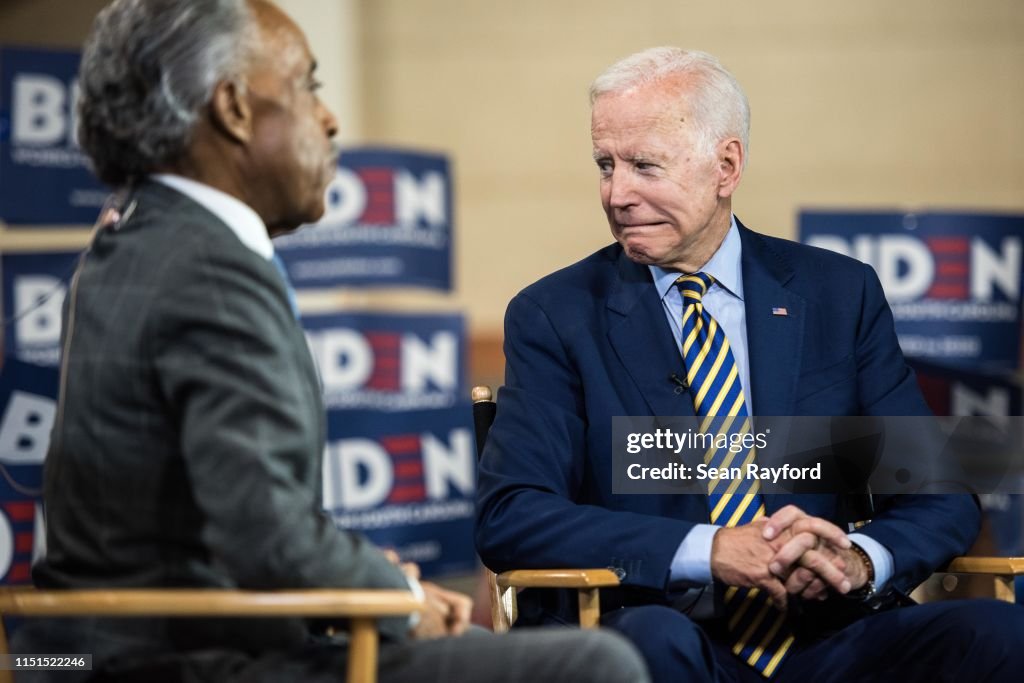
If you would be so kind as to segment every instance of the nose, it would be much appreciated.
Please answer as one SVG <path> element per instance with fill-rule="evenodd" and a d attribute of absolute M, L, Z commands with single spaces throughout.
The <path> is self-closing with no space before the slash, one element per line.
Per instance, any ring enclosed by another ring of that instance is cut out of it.
<path fill-rule="evenodd" d="M 635 190 L 632 179 L 627 169 L 619 167 L 613 170 L 604 180 L 604 190 L 608 207 L 615 209 L 622 209 L 636 204 Z"/>
<path fill-rule="evenodd" d="M 328 138 L 333 138 L 338 132 L 338 124 L 334 115 L 326 105 L 318 99 L 317 104 L 319 111 L 319 117 L 323 130 Z"/>

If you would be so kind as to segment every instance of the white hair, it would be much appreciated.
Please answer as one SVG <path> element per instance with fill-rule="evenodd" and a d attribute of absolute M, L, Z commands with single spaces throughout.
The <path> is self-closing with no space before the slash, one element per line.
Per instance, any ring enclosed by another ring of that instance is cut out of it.
<path fill-rule="evenodd" d="M 680 94 L 695 121 L 700 135 L 699 145 L 708 156 L 712 155 L 717 144 L 730 136 L 741 139 L 745 151 L 749 151 L 750 109 L 746 96 L 736 79 L 714 56 L 704 52 L 671 47 L 655 47 L 631 55 L 610 66 L 595 79 L 590 88 L 590 101 L 592 106 L 602 95 L 620 93 L 633 88 L 676 76 L 686 77 L 694 86 Z"/>

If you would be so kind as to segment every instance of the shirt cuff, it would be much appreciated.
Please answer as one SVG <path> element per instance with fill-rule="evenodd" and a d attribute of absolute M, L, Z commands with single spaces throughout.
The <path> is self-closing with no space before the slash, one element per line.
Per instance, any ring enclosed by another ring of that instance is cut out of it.
<path fill-rule="evenodd" d="M 712 582 L 711 561 L 712 542 L 715 534 L 721 527 L 717 525 L 707 524 L 696 524 L 683 539 L 673 558 L 670 569 L 670 583 L 684 582 L 700 585 L 706 585 Z"/>
<path fill-rule="evenodd" d="M 881 591 L 892 577 L 894 572 L 894 560 L 891 552 L 881 544 L 867 535 L 858 533 L 850 533 L 848 538 L 866 552 L 873 564 L 874 576 L 874 586 L 876 591 Z"/>
<path fill-rule="evenodd" d="M 417 599 L 421 601 L 425 601 L 425 593 L 418 580 L 406 574 L 405 578 L 409 586 L 410 590 Z M 416 628 L 420 624 L 421 616 L 419 612 L 412 612 L 408 618 L 408 627 L 410 631 Z"/>

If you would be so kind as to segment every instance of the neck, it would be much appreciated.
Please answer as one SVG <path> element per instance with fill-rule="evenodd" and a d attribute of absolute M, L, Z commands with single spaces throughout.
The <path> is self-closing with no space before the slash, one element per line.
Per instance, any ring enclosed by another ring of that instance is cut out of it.
<path fill-rule="evenodd" d="M 726 205 L 722 211 L 716 213 L 692 246 L 682 257 L 663 267 L 668 270 L 678 271 L 684 273 L 695 273 L 700 271 L 712 258 L 721 246 L 731 227 L 731 205 Z"/>
<path fill-rule="evenodd" d="M 246 172 L 246 165 L 238 146 L 216 139 L 212 142 L 199 142 L 207 136 L 196 135 L 196 140 L 179 161 L 158 171 L 162 172 L 173 173 L 207 185 L 228 194 L 249 206 L 259 215 L 271 237 L 293 230 L 297 225 L 280 225 L 280 217 L 270 215 L 266 208 L 266 202 L 261 200 L 258 186 Z"/>

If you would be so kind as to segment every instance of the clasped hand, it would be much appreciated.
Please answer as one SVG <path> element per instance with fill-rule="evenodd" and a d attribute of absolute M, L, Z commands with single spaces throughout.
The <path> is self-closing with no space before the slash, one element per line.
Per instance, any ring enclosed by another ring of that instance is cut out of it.
<path fill-rule="evenodd" d="M 418 564 L 410 563 L 403 563 L 396 552 L 390 549 L 384 549 L 384 554 L 394 564 L 399 567 L 406 576 L 418 582 L 424 593 L 425 603 L 418 622 L 411 632 L 412 637 L 416 639 L 427 639 L 451 636 L 461 636 L 469 627 L 473 601 L 463 594 L 445 589 L 433 583 L 421 580 Z"/>
<path fill-rule="evenodd" d="M 850 549 L 852 543 L 844 531 L 827 520 L 809 515 L 791 504 L 779 510 L 770 517 L 762 517 L 746 525 L 722 528 L 716 532 L 712 545 L 711 566 L 713 577 L 728 585 L 758 588 L 768 594 L 776 608 L 785 609 L 790 595 L 808 599 L 824 600 L 828 595 L 829 589 L 844 594 L 865 584 L 867 580 L 867 569 L 858 555 Z"/>

